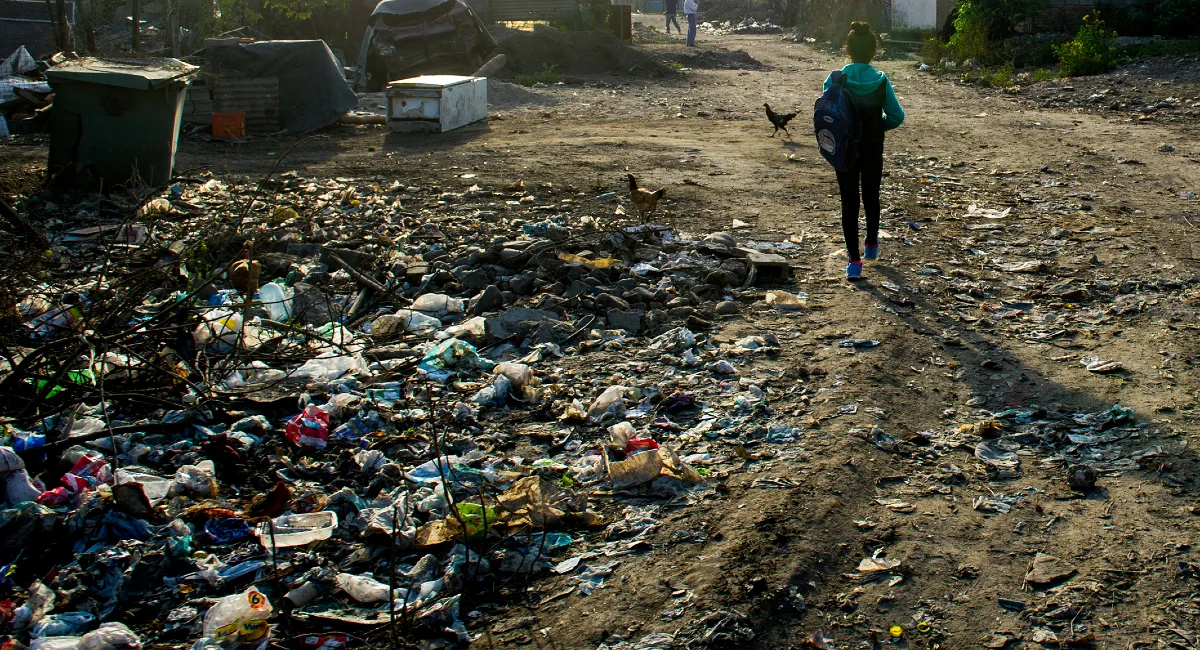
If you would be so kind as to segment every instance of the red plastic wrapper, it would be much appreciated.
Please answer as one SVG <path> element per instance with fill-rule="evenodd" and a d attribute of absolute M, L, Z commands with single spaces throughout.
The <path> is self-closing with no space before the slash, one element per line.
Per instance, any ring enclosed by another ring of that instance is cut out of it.
<path fill-rule="evenodd" d="M 642 451 L 659 449 L 659 444 L 651 438 L 639 438 L 631 438 L 628 440 L 624 450 L 627 456 Z"/>
<path fill-rule="evenodd" d="M 60 480 L 63 485 L 42 493 L 36 500 L 39 504 L 53 507 L 70 504 L 76 497 L 96 487 L 102 483 L 113 484 L 113 477 L 107 462 L 99 456 L 91 455 L 85 455 L 78 460 L 71 470 L 64 474 Z"/>
<path fill-rule="evenodd" d="M 304 411 L 291 419 L 285 427 L 286 438 L 295 445 L 320 449 L 326 446 L 329 435 L 329 414 L 318 406 L 311 404 L 305 407 Z"/>

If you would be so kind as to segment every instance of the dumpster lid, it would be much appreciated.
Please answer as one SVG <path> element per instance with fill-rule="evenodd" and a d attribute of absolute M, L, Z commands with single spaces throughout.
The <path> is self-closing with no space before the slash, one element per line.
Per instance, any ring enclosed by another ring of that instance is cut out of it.
<path fill-rule="evenodd" d="M 67 61 L 46 71 L 45 75 L 52 85 L 54 81 L 73 81 L 106 85 L 143 90 L 158 88 L 195 73 L 199 68 L 174 59 L 117 59 L 86 57 Z"/>
<path fill-rule="evenodd" d="M 472 81 L 477 78 L 467 76 L 447 75 L 425 75 L 417 77 L 394 81 L 388 84 L 388 89 L 401 88 L 443 88 L 458 85 Z"/>

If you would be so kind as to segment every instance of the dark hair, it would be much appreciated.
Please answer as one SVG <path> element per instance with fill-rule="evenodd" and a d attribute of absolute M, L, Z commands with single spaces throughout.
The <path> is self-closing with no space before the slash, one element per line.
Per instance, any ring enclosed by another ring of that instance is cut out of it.
<path fill-rule="evenodd" d="M 856 21 L 851 23 L 851 27 L 845 42 L 845 52 L 854 63 L 869 63 L 875 55 L 878 43 L 876 34 L 868 23 Z"/>

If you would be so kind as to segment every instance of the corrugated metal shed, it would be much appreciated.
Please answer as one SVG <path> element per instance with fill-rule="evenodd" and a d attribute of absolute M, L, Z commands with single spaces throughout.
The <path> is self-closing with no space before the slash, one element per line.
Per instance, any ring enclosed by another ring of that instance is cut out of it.
<path fill-rule="evenodd" d="M 577 0 L 467 0 L 472 10 L 487 22 L 537 20 L 560 18 L 577 13 L 580 9 Z"/>
<path fill-rule="evenodd" d="M 213 102 L 210 88 L 203 79 L 195 79 L 189 86 L 185 95 L 182 118 L 187 123 L 207 125 L 211 123 L 211 115 L 213 111 Z"/>
<path fill-rule="evenodd" d="M 52 14 L 57 21 L 54 9 L 55 3 L 51 3 L 49 9 L 45 3 L 39 0 L 0 0 L 0 60 L 12 53 L 18 47 L 24 45 L 34 58 L 41 58 L 57 51 L 55 40 L 55 26 L 51 19 Z M 73 28 L 75 21 L 75 9 L 74 2 L 65 2 L 65 13 L 68 25 Z"/>
<path fill-rule="evenodd" d="M 245 125 L 248 133 L 272 133 L 280 130 L 279 97 L 279 77 L 263 77 L 261 78 L 219 78 L 213 81 L 213 111 L 243 111 L 245 115 Z"/>

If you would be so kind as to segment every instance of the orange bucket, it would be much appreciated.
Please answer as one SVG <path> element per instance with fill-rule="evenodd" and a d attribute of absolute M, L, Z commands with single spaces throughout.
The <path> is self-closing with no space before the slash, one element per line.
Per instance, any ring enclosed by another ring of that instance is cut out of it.
<path fill-rule="evenodd" d="M 225 111 L 223 112 L 213 112 L 211 124 L 212 136 L 217 139 L 236 139 L 245 137 L 245 115 L 244 111 Z"/>

